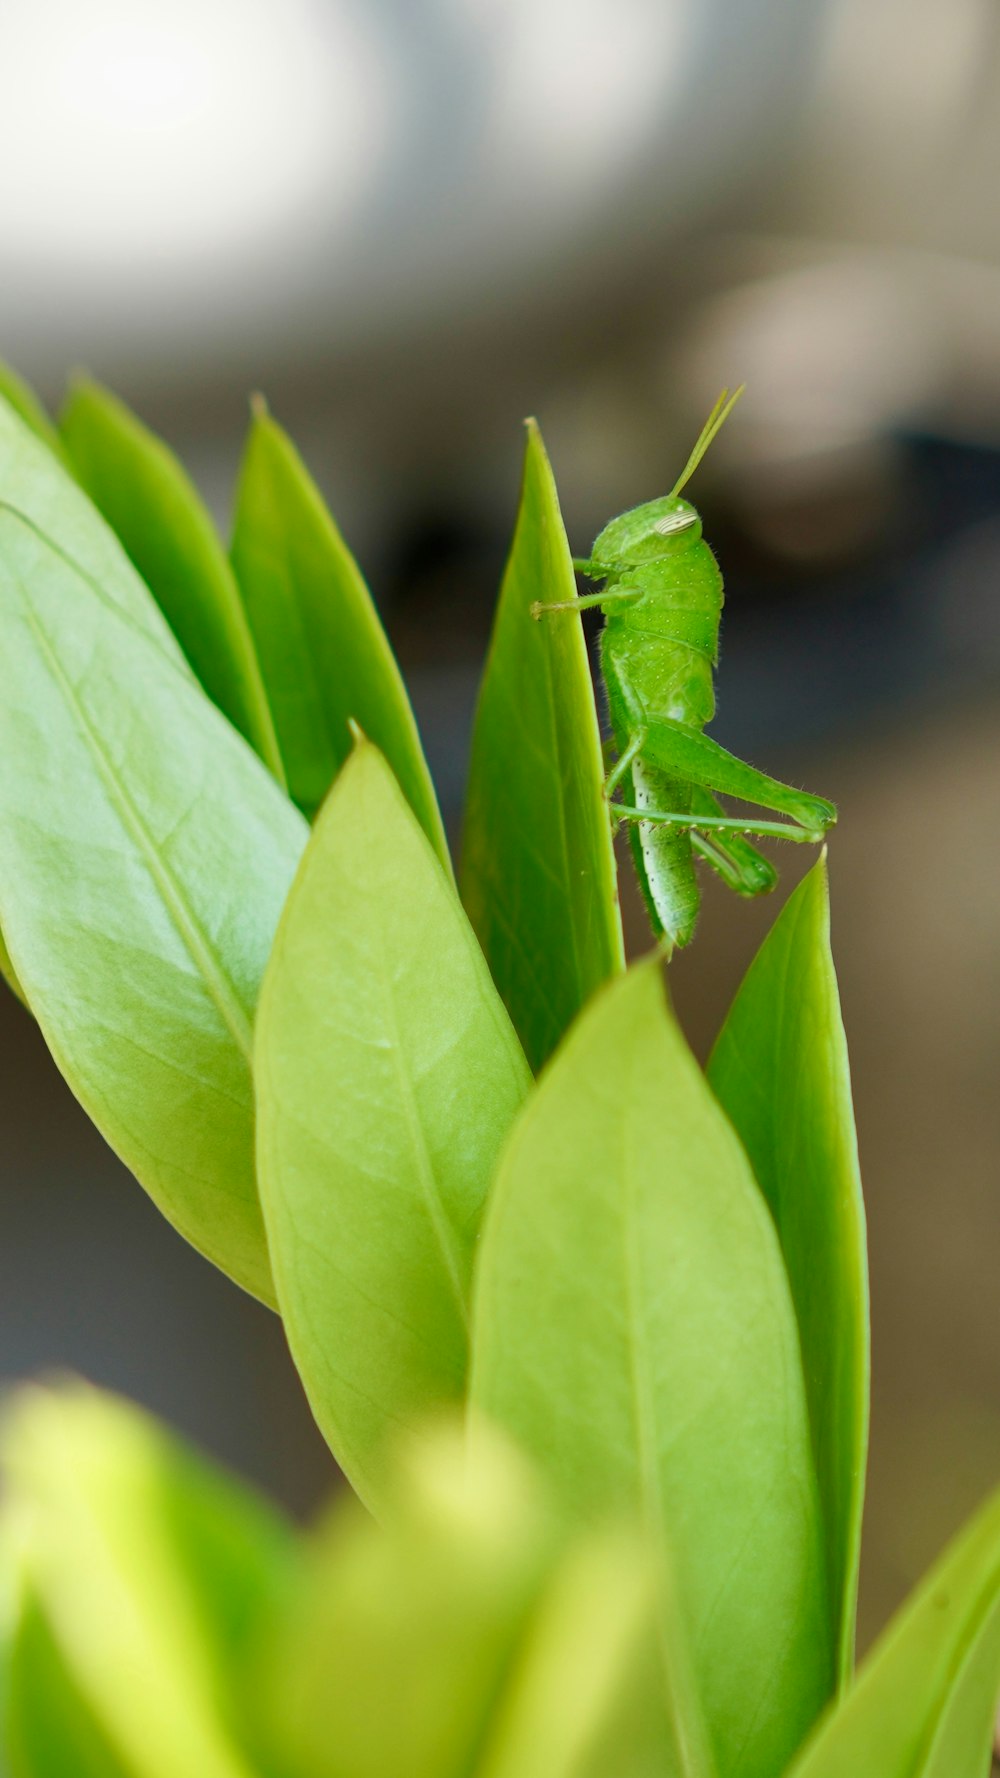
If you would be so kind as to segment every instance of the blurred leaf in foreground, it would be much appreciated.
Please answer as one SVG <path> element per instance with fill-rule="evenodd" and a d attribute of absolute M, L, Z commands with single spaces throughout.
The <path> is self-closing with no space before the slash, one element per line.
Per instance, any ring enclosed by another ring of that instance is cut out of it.
<path fill-rule="evenodd" d="M 68 1706 L 74 1714 L 50 1726 L 51 1736 L 63 1732 L 86 1750 L 93 1772 L 104 1778 L 102 1755 L 134 1778 L 175 1778 L 182 1772 L 205 1778 L 256 1778 L 249 1667 L 264 1629 L 294 1584 L 298 1554 L 291 1530 L 248 1492 L 196 1459 L 138 1410 L 76 1383 L 54 1390 L 24 1390 L 7 1419 L 3 1448 L 7 1531 L 15 1548 L 27 1613 L 21 1624 L 13 1730 L 36 1747 L 43 1730 L 35 1718 L 42 1686 L 60 1711 Z"/>

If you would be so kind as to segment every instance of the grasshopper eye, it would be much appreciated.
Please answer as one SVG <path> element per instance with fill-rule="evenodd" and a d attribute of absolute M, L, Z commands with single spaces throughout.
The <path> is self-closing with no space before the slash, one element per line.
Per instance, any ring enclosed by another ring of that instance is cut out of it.
<path fill-rule="evenodd" d="M 654 524 L 653 529 L 657 534 L 666 536 L 678 533 L 692 527 L 697 521 L 695 515 L 691 513 L 677 513 L 666 516 Z"/>

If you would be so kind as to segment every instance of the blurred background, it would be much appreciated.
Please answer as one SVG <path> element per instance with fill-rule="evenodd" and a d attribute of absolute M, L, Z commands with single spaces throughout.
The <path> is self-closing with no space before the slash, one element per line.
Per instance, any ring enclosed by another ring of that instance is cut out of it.
<path fill-rule="evenodd" d="M 0 12 L 0 351 L 54 403 L 74 364 L 105 379 L 182 453 L 225 527 L 249 390 L 260 388 L 296 438 L 369 576 L 409 680 L 453 832 L 458 830 L 470 715 L 516 501 L 523 416 L 540 416 L 573 545 L 581 553 L 610 514 L 667 489 L 721 384 L 746 380 L 750 390 L 701 471 L 695 495 L 727 579 L 718 739 L 741 754 L 838 800 L 842 817 L 831 847 L 836 949 L 855 1076 L 870 1227 L 874 1306 L 874 1424 L 862 1612 L 865 1641 L 976 1499 L 1000 1479 L 1000 1090 L 1000 206 L 1000 12 L 988 0 L 168 0 L 5 0 Z M 7 1379 L 66 1365 L 141 1399 L 304 1513 L 331 1485 L 331 1465 L 309 1419 L 275 1322 L 188 1251 L 109 1155 L 58 1079 L 33 1026 L 8 995 L 0 1006 L 0 1370 Z M 704 1054 L 776 905 L 749 907 L 708 888 L 699 942 L 673 968 L 676 1000 L 694 1045 Z M 623 871 L 632 948 L 647 941 Z M 807 862 L 786 849 L 780 898 Z"/>

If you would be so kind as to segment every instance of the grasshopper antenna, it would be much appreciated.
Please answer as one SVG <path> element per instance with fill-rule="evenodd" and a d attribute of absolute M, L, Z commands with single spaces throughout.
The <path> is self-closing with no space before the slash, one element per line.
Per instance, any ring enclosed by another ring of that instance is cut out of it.
<path fill-rule="evenodd" d="M 744 392 L 746 385 L 742 383 L 731 395 L 727 387 L 721 391 L 708 417 L 679 478 L 671 491 L 671 498 L 676 497 L 691 478 L 723 424 Z"/>

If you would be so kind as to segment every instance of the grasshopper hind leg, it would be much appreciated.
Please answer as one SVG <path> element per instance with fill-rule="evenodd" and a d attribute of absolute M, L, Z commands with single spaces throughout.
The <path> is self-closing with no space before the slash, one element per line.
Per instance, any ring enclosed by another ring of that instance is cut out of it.
<path fill-rule="evenodd" d="M 691 833 L 694 850 L 707 862 L 733 891 L 742 896 L 750 898 L 771 892 L 777 884 L 778 874 L 774 866 L 741 834 L 712 831 L 710 837 L 694 828 Z M 691 806 L 693 815 L 723 816 L 725 812 L 712 793 L 699 786 L 691 786 Z"/>
<path fill-rule="evenodd" d="M 700 892 L 695 871 L 691 832 L 643 821 L 629 821 L 628 836 L 637 875 L 654 932 L 673 947 L 681 948 L 691 942 L 700 905 Z M 621 784 L 625 794 L 638 809 L 684 808 L 688 787 L 637 757 L 630 764 Z"/>

